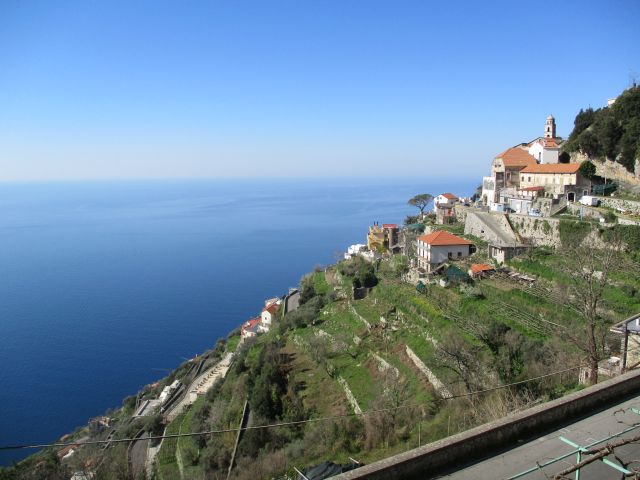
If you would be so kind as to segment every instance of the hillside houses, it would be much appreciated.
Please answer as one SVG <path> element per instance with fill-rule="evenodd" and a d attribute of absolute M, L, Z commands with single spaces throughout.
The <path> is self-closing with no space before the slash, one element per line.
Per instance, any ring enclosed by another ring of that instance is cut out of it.
<path fill-rule="evenodd" d="M 261 334 L 260 327 L 261 317 L 256 317 L 247 321 L 242 325 L 241 330 L 241 339 L 245 340 L 249 338 L 256 337 L 260 332 Z"/>
<path fill-rule="evenodd" d="M 452 260 L 459 260 L 467 257 L 475 251 L 472 242 L 443 230 L 439 230 L 417 238 L 417 255 L 416 259 L 418 267 L 430 272 L 434 271 L 438 266 L 447 261 Z"/>
<path fill-rule="evenodd" d="M 584 195 L 588 195 L 591 191 L 592 187 L 592 182 L 579 173 L 580 164 L 576 163 L 570 163 L 568 164 L 541 164 L 529 165 L 520 171 L 520 184 L 522 188 L 535 189 L 538 191 L 542 191 L 555 197 L 566 196 L 567 201 L 575 201 Z"/>
<path fill-rule="evenodd" d="M 377 222 L 370 226 L 367 238 L 367 247 L 369 251 L 381 253 L 386 251 L 397 252 L 399 248 L 398 244 L 399 240 L 399 234 L 400 230 L 398 225 L 389 223 L 380 225 Z"/>
<path fill-rule="evenodd" d="M 491 175 L 483 177 L 481 201 L 493 210 L 537 215 L 551 211 L 551 204 L 576 201 L 582 196 L 590 194 L 593 188 L 592 182 L 580 174 L 580 163 L 561 163 L 560 150 L 562 139 L 556 136 L 556 127 L 554 117 L 549 115 L 545 124 L 544 135 L 532 141 L 509 148 L 495 157 L 491 165 Z"/>
<path fill-rule="evenodd" d="M 434 211 L 435 212 L 439 206 L 452 206 L 458 203 L 459 199 L 457 196 L 451 193 L 443 193 L 436 196 L 433 201 Z"/>
<path fill-rule="evenodd" d="M 528 153 L 536 159 L 537 163 L 542 164 L 558 164 L 560 161 L 560 146 L 562 142 L 562 139 L 556 136 L 556 126 L 554 117 L 550 114 L 546 120 L 544 131 L 544 135 L 526 144 Z"/>
<path fill-rule="evenodd" d="M 265 305 L 261 312 L 260 316 L 251 319 L 242 324 L 241 329 L 241 339 L 245 340 L 249 338 L 256 337 L 258 334 L 268 332 L 275 321 L 277 313 L 279 312 L 282 304 L 282 299 L 278 298 L 272 298 L 265 301 Z"/>
<path fill-rule="evenodd" d="M 482 198 L 484 203 L 488 205 L 498 202 L 500 192 L 504 189 L 518 189 L 520 186 L 520 171 L 528 166 L 537 164 L 536 159 L 523 149 L 518 147 L 514 147 L 506 150 L 495 157 L 492 162 L 491 169 L 491 177 L 485 177 L 483 184 Z"/>

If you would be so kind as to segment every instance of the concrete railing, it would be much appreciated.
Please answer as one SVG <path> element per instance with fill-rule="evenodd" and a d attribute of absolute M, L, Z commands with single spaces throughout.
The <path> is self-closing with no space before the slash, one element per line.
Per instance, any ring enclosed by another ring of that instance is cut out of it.
<path fill-rule="evenodd" d="M 633 371 L 564 397 L 534 407 L 521 412 L 424 446 L 384 459 L 332 478 L 337 480 L 356 479 L 382 479 L 397 478 L 408 479 L 415 478 L 426 479 L 436 475 L 444 469 L 472 461 L 522 439 L 566 423 L 579 415 L 588 414 L 612 401 L 621 399 L 633 393 L 638 394 L 640 387 L 640 371 Z"/>

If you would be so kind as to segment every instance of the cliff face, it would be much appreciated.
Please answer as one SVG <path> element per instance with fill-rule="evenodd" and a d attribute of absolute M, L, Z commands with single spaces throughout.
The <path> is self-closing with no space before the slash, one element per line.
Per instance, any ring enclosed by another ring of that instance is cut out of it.
<path fill-rule="evenodd" d="M 636 186 L 640 186 L 640 160 L 636 158 L 633 171 L 629 171 L 625 166 L 617 162 L 606 159 L 604 160 L 592 157 L 582 152 L 572 152 L 570 155 L 571 163 L 580 163 L 587 160 L 592 162 L 596 167 L 596 174 L 607 179 L 625 183 Z"/>

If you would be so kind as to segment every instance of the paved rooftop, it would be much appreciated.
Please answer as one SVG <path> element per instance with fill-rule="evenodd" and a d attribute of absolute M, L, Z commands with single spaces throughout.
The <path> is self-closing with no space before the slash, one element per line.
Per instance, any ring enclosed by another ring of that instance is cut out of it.
<path fill-rule="evenodd" d="M 520 476 L 524 472 L 570 452 L 575 452 L 575 448 L 564 442 L 560 437 L 587 448 L 600 448 L 610 443 L 640 434 L 640 415 L 631 410 L 635 407 L 640 413 L 640 395 L 632 399 L 621 402 L 607 409 L 540 437 L 492 457 L 448 474 L 444 474 L 435 478 L 455 480 L 472 479 L 546 479 L 577 463 L 575 454 L 545 467 Z M 618 479 L 623 478 L 621 473 L 599 460 L 581 469 L 580 480 L 591 480 Z M 636 460 L 640 462 L 640 445 L 630 444 L 616 449 L 616 455 L 625 462 Z M 596 443 L 626 430 L 628 432 L 611 439 Z M 640 469 L 640 463 L 629 465 L 629 470 Z M 619 461 L 612 455 L 607 459 L 619 465 Z M 574 478 L 575 472 L 569 477 Z"/>

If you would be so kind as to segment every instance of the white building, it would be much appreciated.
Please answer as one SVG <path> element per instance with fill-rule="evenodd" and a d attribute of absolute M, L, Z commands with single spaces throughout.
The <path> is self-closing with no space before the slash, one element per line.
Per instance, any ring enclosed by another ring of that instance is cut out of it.
<path fill-rule="evenodd" d="M 276 318 L 276 314 L 279 309 L 279 303 L 271 303 L 262 310 L 260 319 L 260 331 L 268 331 Z"/>
<path fill-rule="evenodd" d="M 353 257 L 366 250 L 367 246 L 363 244 L 353 244 L 355 245 L 351 245 L 347 248 L 347 252 L 344 254 L 344 258 L 347 260 L 352 258 Z"/>
<path fill-rule="evenodd" d="M 439 230 L 426 235 L 421 236 L 416 240 L 418 266 L 425 269 L 429 272 L 442 263 L 448 260 L 456 260 L 468 257 L 472 252 L 472 248 L 473 244 L 469 241 L 445 231 Z"/>
<path fill-rule="evenodd" d="M 490 206 L 492 205 L 496 197 L 495 184 L 495 180 L 494 176 L 485 176 L 483 177 L 481 198 L 483 203 Z"/>
<path fill-rule="evenodd" d="M 559 157 L 560 147 L 554 138 L 538 138 L 529 144 L 528 153 L 536 159 L 539 164 L 555 164 L 559 163 Z"/>
<path fill-rule="evenodd" d="M 434 198 L 433 207 L 434 205 L 434 212 L 437 210 L 438 206 L 448 206 L 453 205 L 458 202 L 458 197 L 451 193 L 442 193 Z"/>
<path fill-rule="evenodd" d="M 248 338 L 256 337 L 258 333 L 261 333 L 260 325 L 261 323 L 261 317 L 257 317 L 252 319 L 251 319 L 244 323 L 241 328 L 241 340 L 244 340 Z"/>
<path fill-rule="evenodd" d="M 165 386 L 161 393 L 159 397 L 160 402 L 164 404 L 165 401 L 179 388 L 181 384 L 179 380 L 175 380 L 171 385 Z"/>

